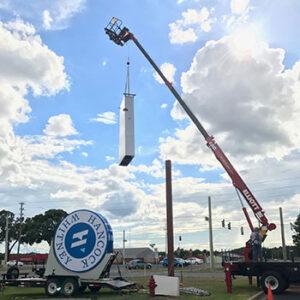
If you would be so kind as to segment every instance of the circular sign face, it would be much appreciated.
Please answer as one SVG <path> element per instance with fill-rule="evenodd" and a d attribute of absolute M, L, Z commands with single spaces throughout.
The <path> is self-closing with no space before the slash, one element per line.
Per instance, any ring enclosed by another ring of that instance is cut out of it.
<path fill-rule="evenodd" d="M 64 218 L 58 227 L 55 234 L 53 245 L 54 251 L 56 258 L 61 265 L 67 269 L 74 272 L 85 272 L 90 270 L 99 264 L 107 252 L 112 252 L 112 233 L 111 228 L 106 219 L 99 214 L 88 210 L 79 210 L 73 212 Z"/>

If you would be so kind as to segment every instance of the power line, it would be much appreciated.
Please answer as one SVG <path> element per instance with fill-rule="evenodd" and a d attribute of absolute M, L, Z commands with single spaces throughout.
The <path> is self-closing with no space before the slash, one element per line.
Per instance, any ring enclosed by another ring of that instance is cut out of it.
<path fill-rule="evenodd" d="M 287 186 L 277 187 L 273 187 L 262 189 L 252 189 L 253 192 L 257 192 L 278 190 L 282 190 L 289 189 L 294 187 L 298 187 L 299 189 L 299 185 L 291 185 Z M 219 192 L 215 193 L 211 192 L 210 193 L 213 197 L 222 196 L 233 196 L 235 192 L 231 191 L 233 192 Z M 59 199 L 51 199 L 54 204 L 57 200 L 60 203 L 65 203 L 76 202 L 76 200 L 72 199 L 67 199 L 63 200 Z M 275 197 L 284 196 L 287 194 L 281 193 L 282 194 L 276 193 L 274 194 L 268 195 L 263 197 L 264 199 L 268 199 L 271 197 Z M 44 201 L 27 201 L 27 204 L 44 203 L 46 202 Z M 224 200 L 218 199 L 214 199 L 213 203 L 220 202 L 224 202 Z M 205 202 L 206 200 L 203 196 L 203 199 L 200 199 L 196 201 L 198 202 Z M 225 189 L 223 188 L 225 187 L 215 187 L 212 189 Z M 77 202 L 82 201 L 82 199 L 78 199 Z M 228 201 L 236 201 L 235 199 L 233 200 L 225 200 Z M 196 190 L 195 194 L 200 193 L 200 190 L 198 193 Z M 174 196 L 175 201 L 177 197 L 178 200 L 178 197 Z M 118 210 L 123 210 L 120 208 L 118 208 Z M 229 187 L 230 186 L 226 187 L 225 188 L 229 188 Z"/>

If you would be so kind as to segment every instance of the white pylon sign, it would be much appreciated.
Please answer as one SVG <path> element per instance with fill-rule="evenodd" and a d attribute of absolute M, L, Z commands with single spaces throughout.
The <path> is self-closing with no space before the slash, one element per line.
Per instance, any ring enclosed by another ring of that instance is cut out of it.
<path fill-rule="evenodd" d="M 129 165 L 135 154 L 135 147 L 134 124 L 134 94 L 125 93 L 120 107 L 120 116 L 119 121 L 120 119 L 119 138 L 119 161 L 121 166 L 125 166 Z"/>

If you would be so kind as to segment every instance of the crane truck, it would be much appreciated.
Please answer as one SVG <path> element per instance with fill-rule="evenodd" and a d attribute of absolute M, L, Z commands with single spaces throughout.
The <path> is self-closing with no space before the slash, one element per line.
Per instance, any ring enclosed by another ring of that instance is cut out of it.
<path fill-rule="evenodd" d="M 258 221 L 260 225 L 260 232 L 264 240 L 268 231 L 276 230 L 276 225 L 268 220 L 263 209 L 244 181 L 215 140 L 213 136 L 208 133 L 192 111 L 184 101 L 172 84 L 166 77 L 135 36 L 127 27 L 125 27 L 120 19 L 113 17 L 104 29 L 110 40 L 120 46 L 124 46 L 128 41 L 132 41 L 142 53 L 163 81 L 167 87 L 176 99 L 205 139 L 207 145 L 214 154 L 216 158 L 221 164 L 231 179 L 241 203 L 243 212 L 251 231 L 253 232 L 254 227 L 246 208 L 242 203 L 241 195 L 249 205 L 255 217 Z M 300 281 L 300 263 L 288 262 L 255 262 L 251 261 L 251 245 L 247 241 L 244 252 L 244 262 L 230 262 L 224 264 L 225 277 L 228 293 L 232 292 L 232 275 L 253 276 L 261 277 L 261 285 L 265 293 L 270 285 L 274 293 L 280 293 L 288 287 L 290 282 L 296 282 Z"/>

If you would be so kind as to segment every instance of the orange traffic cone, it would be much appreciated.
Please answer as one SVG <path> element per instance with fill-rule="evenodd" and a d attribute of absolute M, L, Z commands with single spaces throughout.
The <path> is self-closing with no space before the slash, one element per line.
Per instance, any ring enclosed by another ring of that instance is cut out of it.
<path fill-rule="evenodd" d="M 273 296 L 271 287 L 269 284 L 268 289 L 267 300 L 273 300 Z"/>

